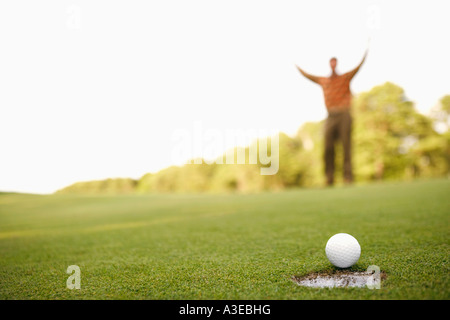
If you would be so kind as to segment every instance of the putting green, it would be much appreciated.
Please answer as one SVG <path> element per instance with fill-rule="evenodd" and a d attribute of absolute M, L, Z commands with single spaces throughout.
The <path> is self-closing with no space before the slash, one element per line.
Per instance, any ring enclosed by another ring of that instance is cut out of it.
<path fill-rule="evenodd" d="M 0 194 L 0 299 L 450 299 L 449 291 L 450 180 L 437 180 L 394 183 L 384 183 L 328 189 L 291 190 L 277 193 L 202 195 L 153 195 L 95 196 Z M 361 258 L 349 271 L 365 271 L 369 265 L 377 265 L 387 275 L 380 289 L 355 288 L 323 289 L 302 287 L 292 282 L 292 277 L 335 270 L 327 260 L 324 249 L 329 236 L 344 231 L 357 238 L 362 248 Z M 70 265 L 80 266 L 81 289 L 70 290 L 65 286 L 69 275 L 65 272 Z"/>

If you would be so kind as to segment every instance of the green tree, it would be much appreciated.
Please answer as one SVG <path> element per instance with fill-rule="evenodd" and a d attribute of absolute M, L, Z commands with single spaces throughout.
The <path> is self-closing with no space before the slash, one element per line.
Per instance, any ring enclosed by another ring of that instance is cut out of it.
<path fill-rule="evenodd" d="M 402 88 L 392 83 L 388 82 L 356 96 L 353 102 L 352 111 L 354 116 L 353 135 L 353 166 L 357 181 L 369 181 L 383 179 L 407 179 L 419 177 L 429 177 L 446 176 L 450 174 L 450 95 L 444 96 L 428 117 L 416 111 L 412 102 L 407 99 Z M 261 175 L 261 169 L 273 164 L 263 164 L 258 154 L 263 143 L 268 143 L 268 156 L 273 154 L 271 139 L 258 139 L 245 148 L 235 148 L 227 151 L 220 157 L 223 161 L 207 164 L 202 160 L 181 166 L 171 166 L 153 174 L 147 174 L 137 181 L 130 179 L 110 179 L 77 183 L 59 191 L 59 193 L 92 193 L 169 192 L 255 192 L 296 187 L 306 187 L 323 185 L 324 177 L 323 152 L 323 139 L 324 121 L 304 123 L 293 138 L 281 132 L 278 137 L 279 155 L 278 172 L 274 175 Z M 342 176 L 342 150 L 337 143 L 336 156 L 336 176 L 338 182 Z M 227 164 L 226 158 L 231 153 L 234 157 L 233 164 Z M 249 155 L 256 151 L 256 163 L 251 163 Z M 238 154 L 244 154 L 244 161 L 238 158 Z"/>
<path fill-rule="evenodd" d="M 323 152 L 323 148 L 324 140 L 323 142 L 324 120 L 319 122 L 308 122 L 302 125 L 297 132 L 295 139 L 301 142 L 302 145 L 301 164 L 303 168 L 303 177 L 302 186 L 306 187 L 323 185 L 324 177 Z"/>
<path fill-rule="evenodd" d="M 432 108 L 430 116 L 434 122 L 436 130 L 439 132 L 443 133 L 448 131 L 450 127 L 450 95 L 445 95 L 447 96 L 442 97 L 437 105 Z"/>
<path fill-rule="evenodd" d="M 78 182 L 64 188 L 55 192 L 58 194 L 64 194 L 68 193 L 73 194 L 125 194 L 134 193 L 137 182 L 136 180 L 129 178 L 117 178 L 113 179 L 109 178 L 110 179 Z"/>
<path fill-rule="evenodd" d="M 410 151 L 415 147 L 431 136 L 435 137 L 436 133 L 433 129 L 431 120 L 414 109 L 413 103 L 406 98 L 403 89 L 392 83 L 388 82 L 383 85 L 375 87 L 368 92 L 360 94 L 354 101 L 353 110 L 355 115 L 354 136 L 354 148 L 355 170 L 357 178 L 364 180 L 404 178 L 408 175 L 408 169 L 417 167 L 417 157 Z"/>

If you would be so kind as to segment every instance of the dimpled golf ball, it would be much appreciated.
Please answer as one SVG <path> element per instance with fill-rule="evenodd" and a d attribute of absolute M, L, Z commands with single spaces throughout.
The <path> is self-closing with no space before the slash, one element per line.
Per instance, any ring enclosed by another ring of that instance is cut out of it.
<path fill-rule="evenodd" d="M 346 233 L 339 233 L 332 236 L 328 241 L 325 249 L 326 255 L 329 261 L 335 266 L 341 268 L 346 268 L 350 267 L 356 263 L 359 259 L 361 252 L 361 248 L 357 240 L 352 236 Z"/>

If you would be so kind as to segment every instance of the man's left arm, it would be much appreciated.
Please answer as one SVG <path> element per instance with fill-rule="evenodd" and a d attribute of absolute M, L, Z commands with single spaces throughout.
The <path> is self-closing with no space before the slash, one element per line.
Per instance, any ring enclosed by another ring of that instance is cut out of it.
<path fill-rule="evenodd" d="M 368 51 L 367 49 L 362 60 L 358 66 L 354 69 L 348 72 L 347 75 L 351 78 L 353 78 L 355 75 L 359 70 L 363 64 L 367 56 Z"/>

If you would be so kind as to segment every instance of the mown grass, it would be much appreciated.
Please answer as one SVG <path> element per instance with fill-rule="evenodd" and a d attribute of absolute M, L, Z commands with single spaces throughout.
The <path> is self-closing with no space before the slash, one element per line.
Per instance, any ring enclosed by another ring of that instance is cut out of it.
<path fill-rule="evenodd" d="M 434 180 L 408 183 L 388 183 L 327 189 L 296 190 L 248 195 L 153 195 L 93 196 L 0 194 L 0 299 L 449 299 L 449 256 L 450 180 Z M 338 232 L 347 232 L 356 237 L 362 246 L 362 256 L 352 270 L 364 270 L 370 265 L 378 265 L 387 276 L 379 291 L 362 288 L 318 289 L 300 287 L 291 281 L 292 276 L 334 270 L 325 255 L 324 248 L 329 237 Z M 66 270 L 69 265 L 78 265 L 81 269 L 81 290 L 66 289 Z"/>

